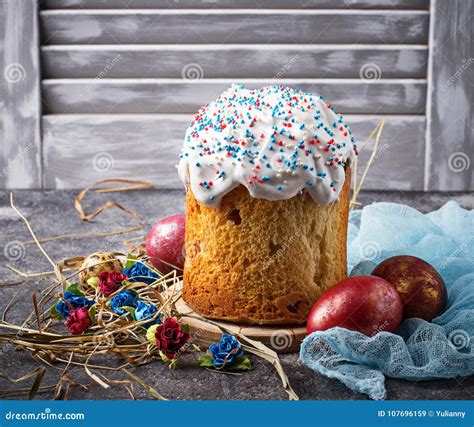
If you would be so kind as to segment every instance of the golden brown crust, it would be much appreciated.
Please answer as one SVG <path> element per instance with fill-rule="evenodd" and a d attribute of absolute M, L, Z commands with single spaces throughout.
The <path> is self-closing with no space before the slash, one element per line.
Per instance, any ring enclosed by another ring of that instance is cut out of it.
<path fill-rule="evenodd" d="M 287 200 L 273 201 L 253 198 L 242 185 L 225 196 L 219 209 L 208 207 L 197 202 L 191 191 L 186 192 L 186 260 L 184 270 L 183 298 L 188 304 L 205 317 L 242 323 L 265 324 L 297 324 L 304 323 L 309 310 L 322 293 L 347 275 L 346 248 L 350 184 L 349 168 L 338 203 L 330 205 L 316 204 L 309 195 L 304 193 Z"/>

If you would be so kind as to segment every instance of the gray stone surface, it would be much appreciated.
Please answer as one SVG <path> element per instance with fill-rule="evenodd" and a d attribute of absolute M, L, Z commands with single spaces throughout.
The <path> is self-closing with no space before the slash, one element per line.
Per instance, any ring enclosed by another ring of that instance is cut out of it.
<path fill-rule="evenodd" d="M 212 372 L 198 367 L 195 362 L 200 353 L 184 355 L 180 368 L 172 372 L 158 360 L 148 365 L 137 367 L 132 370 L 169 399 L 287 399 L 272 365 L 253 357 L 254 370 L 239 376 Z M 118 210 L 112 208 L 90 223 L 82 222 L 74 209 L 75 191 L 15 191 L 15 204 L 28 217 L 37 235 L 41 238 L 69 233 L 78 233 L 111 231 L 129 227 L 134 224 L 130 217 Z M 30 236 L 24 224 L 9 207 L 8 193 L 2 192 L 0 196 L 0 283 L 14 283 L 19 277 L 4 266 L 8 262 L 23 271 L 32 273 L 49 270 L 50 266 L 35 245 L 27 244 L 25 253 L 17 261 L 5 259 L 4 248 L 9 242 L 30 240 Z M 161 218 L 172 214 L 184 212 L 184 194 L 180 191 L 139 191 L 109 195 L 90 194 L 86 198 L 85 209 L 89 213 L 110 196 L 125 206 L 136 210 L 142 215 L 147 228 Z M 367 399 L 364 395 L 353 393 L 338 381 L 319 376 L 299 362 L 296 354 L 280 356 L 292 386 L 301 399 Z M 422 382 L 410 382 L 391 379 L 386 380 L 389 399 L 474 399 L 474 376 L 449 380 Z M 405 203 L 425 212 L 438 208 L 450 199 L 456 200 L 465 208 L 474 208 L 474 198 L 472 194 L 453 193 L 449 194 L 427 193 L 365 192 L 358 198 L 364 205 L 378 201 Z M 45 248 L 55 261 L 72 256 L 85 255 L 100 250 L 123 250 L 124 239 L 144 234 L 135 232 L 127 235 L 95 238 L 71 238 L 45 243 Z M 7 320 L 19 324 L 32 309 L 31 295 L 33 290 L 44 288 L 48 281 L 43 279 L 31 281 L 22 286 L 0 287 L 0 316 L 11 297 L 16 296 L 16 302 L 7 314 Z M 80 383 L 90 385 L 87 389 L 80 387 L 72 387 L 69 392 L 68 399 L 126 399 L 130 397 L 123 385 L 116 385 L 106 391 L 95 384 L 79 369 L 70 372 L 70 377 Z M 4 345 L 0 350 L 0 371 L 14 377 L 20 377 L 38 365 L 27 351 L 16 351 L 9 345 Z M 25 393 L 5 396 L 4 391 L 31 386 L 31 379 L 13 385 L 0 376 L 0 396 L 18 399 L 25 398 Z M 61 370 L 49 366 L 42 385 L 56 385 Z M 148 399 L 149 395 L 137 384 L 135 388 L 138 398 Z M 125 373 L 103 372 L 108 378 L 125 379 Z M 37 398 L 48 399 L 54 394 L 51 389 L 37 394 Z M 117 359 L 106 359 L 110 366 L 117 366 Z"/>

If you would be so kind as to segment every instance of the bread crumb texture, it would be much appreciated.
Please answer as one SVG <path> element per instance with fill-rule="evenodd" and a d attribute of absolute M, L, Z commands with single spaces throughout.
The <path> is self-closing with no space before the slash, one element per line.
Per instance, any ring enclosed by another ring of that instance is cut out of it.
<path fill-rule="evenodd" d="M 186 260 L 184 270 L 183 297 L 186 303 L 205 317 L 248 324 L 304 324 L 309 310 L 324 291 L 347 276 L 346 248 L 350 185 L 350 174 L 348 173 L 338 202 L 330 205 L 316 204 L 306 192 L 286 200 L 273 201 L 253 198 L 245 187 L 239 186 L 223 198 L 220 208 L 208 207 L 197 202 L 192 192 L 188 189 L 186 197 Z"/>

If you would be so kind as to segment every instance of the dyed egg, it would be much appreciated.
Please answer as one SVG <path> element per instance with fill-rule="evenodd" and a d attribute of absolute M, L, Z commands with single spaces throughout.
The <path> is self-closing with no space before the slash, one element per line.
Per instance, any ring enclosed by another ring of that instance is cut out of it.
<path fill-rule="evenodd" d="M 444 281 L 437 271 L 428 263 L 421 259 L 413 256 L 395 256 L 385 260 L 376 267 L 371 275 L 381 277 L 393 285 L 402 299 L 404 318 L 411 318 L 415 317 L 430 321 L 441 313 L 444 309 L 447 303 L 447 290 Z"/>
<path fill-rule="evenodd" d="M 372 276 L 352 276 L 338 283 L 325 292 L 312 308 L 307 319 L 307 334 L 317 331 L 323 331 L 335 327 L 341 327 L 359 332 L 371 337 L 379 332 L 395 332 L 398 328 L 402 319 L 403 308 L 401 299 L 394 287 L 386 281 L 378 277 Z"/>
<path fill-rule="evenodd" d="M 158 269 L 161 273 L 167 273 L 171 271 L 175 268 L 181 271 L 184 267 L 185 255 L 184 243 L 185 245 L 185 214 L 179 214 L 163 219 L 152 227 L 147 235 L 146 244 L 146 253 L 154 267 Z"/>
<path fill-rule="evenodd" d="M 98 277 L 100 272 L 122 272 L 123 268 L 122 264 L 113 253 L 107 252 L 96 252 L 86 257 L 81 265 L 80 278 L 81 283 L 85 285 L 90 278 L 94 277 Z"/>

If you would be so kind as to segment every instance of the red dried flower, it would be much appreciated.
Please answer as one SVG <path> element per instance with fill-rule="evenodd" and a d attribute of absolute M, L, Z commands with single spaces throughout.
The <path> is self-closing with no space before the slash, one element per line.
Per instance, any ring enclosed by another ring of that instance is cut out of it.
<path fill-rule="evenodd" d="M 90 318 L 89 312 L 89 308 L 86 306 L 73 310 L 71 310 L 69 316 L 66 320 L 66 325 L 69 330 L 71 334 L 76 335 L 83 333 L 88 327 L 92 325 L 92 322 Z"/>
<path fill-rule="evenodd" d="M 101 295 L 108 296 L 118 290 L 122 285 L 123 281 L 128 279 L 128 277 L 122 273 L 113 271 L 114 272 L 106 272 L 104 271 L 99 273 L 99 288 Z"/>
<path fill-rule="evenodd" d="M 164 320 L 162 324 L 158 326 L 155 333 L 156 345 L 169 359 L 174 359 L 176 358 L 181 347 L 189 341 L 190 337 L 189 333 L 184 332 L 181 326 L 175 318 L 169 317 Z"/>

